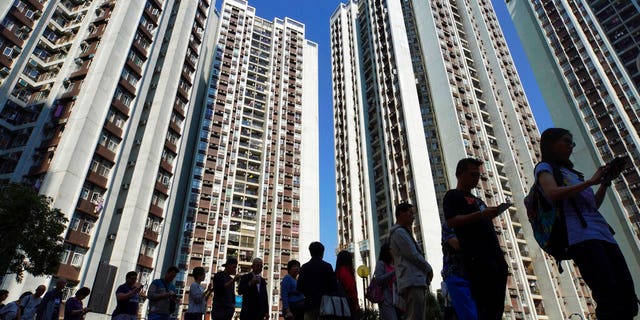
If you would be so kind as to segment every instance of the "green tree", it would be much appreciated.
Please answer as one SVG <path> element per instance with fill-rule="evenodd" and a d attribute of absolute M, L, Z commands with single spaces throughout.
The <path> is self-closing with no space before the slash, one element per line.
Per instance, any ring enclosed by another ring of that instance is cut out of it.
<path fill-rule="evenodd" d="M 52 198 L 39 194 L 26 186 L 13 183 L 0 185 L 0 272 L 7 274 L 16 274 L 16 280 L 20 282 L 25 271 L 35 276 L 50 275 L 56 272 L 60 263 L 60 257 L 63 251 L 63 239 L 61 235 L 68 221 L 60 210 L 56 208 L 51 208 Z"/>

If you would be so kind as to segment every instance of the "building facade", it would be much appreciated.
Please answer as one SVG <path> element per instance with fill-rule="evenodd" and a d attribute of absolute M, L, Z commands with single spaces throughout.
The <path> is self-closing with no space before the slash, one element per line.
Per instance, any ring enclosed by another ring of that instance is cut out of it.
<path fill-rule="evenodd" d="M 145 286 L 162 272 L 163 256 L 172 225 L 181 220 L 174 215 L 177 183 L 185 163 L 190 163 L 192 157 L 186 136 L 197 125 L 189 121 L 194 114 L 200 115 L 206 91 L 206 83 L 212 62 L 213 40 L 218 20 L 214 4 L 208 0 L 160 0 L 138 1 L 104 0 L 15 0 L 0 3 L 0 155 L 0 179 L 30 184 L 41 193 L 53 197 L 53 206 L 61 209 L 70 221 L 64 235 L 65 249 L 56 277 L 69 279 L 69 294 L 75 292 L 74 287 L 87 286 L 94 288 L 87 304 L 95 310 L 89 317 L 100 317 L 111 313 L 115 305 L 114 288 L 124 281 L 127 272 L 137 269 Z M 27 277 L 21 284 L 6 276 L 1 286 L 10 290 L 12 299 L 42 283 L 50 284 L 52 279 Z"/>
<path fill-rule="evenodd" d="M 506 319 L 563 319 L 576 312 L 586 314 L 594 311 L 590 293 L 581 286 L 578 272 L 571 264 L 563 274 L 559 274 L 555 263 L 547 258 L 539 248 L 529 227 L 522 199 L 533 181 L 533 167 L 539 156 L 539 133 L 490 0 L 467 0 L 395 1 L 361 0 L 339 5 L 331 19 L 331 33 L 336 164 L 337 208 L 340 247 L 354 252 L 358 262 L 373 266 L 379 246 L 388 236 L 388 230 L 394 222 L 393 209 L 398 202 L 408 201 L 416 205 L 417 213 L 414 233 L 436 273 L 441 269 L 440 228 L 442 221 L 441 201 L 445 191 L 456 186 L 455 167 L 460 158 L 473 157 L 485 161 L 484 172 L 476 192 L 489 206 L 511 201 L 516 205 L 494 220 L 495 229 L 509 265 L 509 274 L 505 312 Z M 440 279 L 436 275 L 431 289 L 439 288 Z"/>
<path fill-rule="evenodd" d="M 198 266 L 203 266 L 211 277 L 220 270 L 227 257 L 237 257 L 239 261 L 238 273 L 250 272 L 252 258 L 263 258 L 265 268 L 262 275 L 267 282 L 272 310 L 271 318 L 277 318 L 280 311 L 279 286 L 289 260 L 294 259 L 305 262 L 309 259 L 308 244 L 319 239 L 318 158 L 318 133 L 317 44 L 305 39 L 305 25 L 288 18 L 268 20 L 256 16 L 256 10 L 243 0 L 226 0 L 222 5 L 206 102 L 201 114 L 195 143 L 196 147 L 183 210 L 185 214 L 177 250 L 176 263 L 180 269 L 189 271 Z M 192 281 L 185 273 L 177 279 L 178 286 L 187 289 Z"/>
<path fill-rule="evenodd" d="M 633 162 L 614 183 L 600 210 L 616 232 L 615 237 L 625 255 L 636 285 L 636 290 L 640 290 L 640 161 L 640 95 L 636 84 L 637 70 L 632 67 L 634 58 L 627 53 L 639 51 L 638 43 L 640 31 L 637 1 L 511 1 L 507 5 L 520 37 L 531 64 L 552 118 L 556 126 L 570 129 L 578 146 L 573 150 L 577 168 L 585 173 L 594 172 L 597 167 L 621 155 L 629 155 Z"/>

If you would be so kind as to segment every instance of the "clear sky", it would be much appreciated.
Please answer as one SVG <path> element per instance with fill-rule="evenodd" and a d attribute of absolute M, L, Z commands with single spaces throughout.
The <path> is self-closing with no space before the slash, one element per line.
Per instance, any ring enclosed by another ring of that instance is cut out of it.
<path fill-rule="evenodd" d="M 329 25 L 329 18 L 341 1 L 335 0 L 249 0 L 249 4 L 256 8 L 256 15 L 266 19 L 289 17 L 305 24 L 306 28 L 306 38 L 317 43 L 319 50 L 319 87 L 320 175 L 320 241 L 326 246 L 325 260 L 333 264 L 335 260 L 334 250 L 337 244 L 335 179 L 334 164 L 331 76 Z M 494 6 L 530 103 L 541 131 L 553 124 L 552 123 L 541 95 L 503 0 L 492 0 Z M 223 0 L 217 0 L 218 8 Z"/>

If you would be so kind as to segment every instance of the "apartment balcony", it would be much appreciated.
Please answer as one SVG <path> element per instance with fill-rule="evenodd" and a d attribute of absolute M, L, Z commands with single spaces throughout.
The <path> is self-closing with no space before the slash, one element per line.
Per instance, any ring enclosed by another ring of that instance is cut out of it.
<path fill-rule="evenodd" d="M 178 124 L 173 121 L 171 121 L 169 125 L 169 128 L 175 132 L 175 133 L 180 134 L 181 134 L 181 129 L 178 125 Z"/>
<path fill-rule="evenodd" d="M 133 43 L 133 47 L 141 54 L 145 57 L 143 58 L 148 58 L 148 53 L 147 49 L 142 46 L 139 41 L 134 41 Z"/>
<path fill-rule="evenodd" d="M 79 231 L 70 229 L 68 232 L 65 240 L 70 243 L 80 247 L 85 248 L 85 249 L 90 247 L 89 242 L 90 244 L 90 235 L 84 233 Z"/>
<path fill-rule="evenodd" d="M 37 10 L 42 11 L 44 8 L 43 4 L 41 3 L 37 0 L 22 0 L 25 1 L 35 8 Z"/>
<path fill-rule="evenodd" d="M 144 238 L 152 241 L 156 243 L 158 243 L 158 239 L 159 235 L 158 233 L 153 231 L 150 229 L 145 229 L 143 235 Z"/>
<path fill-rule="evenodd" d="M 34 176 L 45 173 L 47 172 L 50 165 L 50 163 L 48 161 L 44 160 L 43 161 L 31 167 L 29 173 L 30 176 Z"/>
<path fill-rule="evenodd" d="M 108 184 L 108 179 L 105 177 L 95 172 L 91 171 L 89 171 L 87 175 L 86 180 L 100 187 L 101 188 L 106 189 Z"/>
<path fill-rule="evenodd" d="M 72 73 L 71 72 L 70 79 L 84 78 L 88 72 L 89 68 L 89 63 L 83 63 L 81 67 L 77 70 Z"/>
<path fill-rule="evenodd" d="M 24 46 L 24 41 L 17 36 L 14 32 L 6 28 L 5 26 L 0 24 L 0 35 L 4 36 L 10 42 L 20 47 Z"/>
<path fill-rule="evenodd" d="M 152 12 L 151 8 L 145 8 L 144 13 L 145 11 L 146 16 L 153 22 L 153 24 L 157 26 L 158 24 L 158 18 L 156 14 L 155 16 Z"/>
<path fill-rule="evenodd" d="M 119 100 L 117 99 L 113 99 L 111 105 L 113 107 L 121 113 L 125 115 L 127 118 L 129 115 L 130 109 Z"/>
<path fill-rule="evenodd" d="M 163 218 L 163 209 L 160 207 L 154 204 L 151 204 L 148 212 L 155 216 L 161 218 Z"/>
<path fill-rule="evenodd" d="M 168 172 L 173 172 L 173 166 L 166 161 L 165 160 L 161 160 L 160 165 L 160 167 Z"/>
<path fill-rule="evenodd" d="M 34 21 L 26 16 L 23 12 L 21 12 L 15 7 L 11 7 L 10 11 L 9 9 L 9 14 L 14 17 L 17 21 L 24 25 L 30 27 L 28 28 L 33 28 L 34 24 Z"/>
<path fill-rule="evenodd" d="M 56 271 L 56 276 L 66 279 L 69 281 L 78 283 L 79 279 L 80 268 L 75 267 L 71 265 L 65 263 L 61 263 L 59 266 L 57 273 Z"/>
<path fill-rule="evenodd" d="M 115 153 L 105 147 L 106 146 L 101 145 L 97 145 L 95 153 L 98 155 L 112 163 L 115 163 Z"/>
<path fill-rule="evenodd" d="M 138 263 L 138 265 L 142 266 L 146 268 L 153 269 L 153 258 L 142 254 L 139 254 Z"/>
<path fill-rule="evenodd" d="M 155 189 L 166 196 L 170 195 L 169 194 L 168 190 L 169 192 L 168 186 L 165 185 L 160 182 L 156 181 L 155 185 Z"/>
<path fill-rule="evenodd" d="M 177 146 L 175 144 L 168 140 L 165 140 L 165 147 L 174 153 L 177 153 Z"/>
<path fill-rule="evenodd" d="M 78 200 L 78 205 L 77 203 L 76 210 L 77 210 L 92 217 L 97 218 L 99 217 L 98 213 L 95 210 L 96 205 L 87 200 L 81 198 L 81 199 Z"/>
<path fill-rule="evenodd" d="M 0 54 L 0 69 L 2 69 L 2 67 L 9 69 L 11 68 L 12 64 L 12 59 L 9 58 L 3 54 Z"/>

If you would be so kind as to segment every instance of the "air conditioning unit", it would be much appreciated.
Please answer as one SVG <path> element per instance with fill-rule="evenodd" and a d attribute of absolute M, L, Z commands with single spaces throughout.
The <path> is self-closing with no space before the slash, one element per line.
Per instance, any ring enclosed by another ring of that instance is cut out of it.
<path fill-rule="evenodd" d="M 147 120 L 141 120 L 139 123 L 140 126 L 145 126 L 147 124 Z"/>
<path fill-rule="evenodd" d="M 127 166 L 130 167 L 135 166 L 136 162 L 135 160 L 130 160 L 129 162 L 128 160 Z"/>
<path fill-rule="evenodd" d="M 137 139 L 133 142 L 137 145 L 141 145 L 142 141 L 141 139 Z"/>
<path fill-rule="evenodd" d="M 130 184 L 127 183 L 122 185 L 122 189 L 126 190 L 129 189 Z"/>

